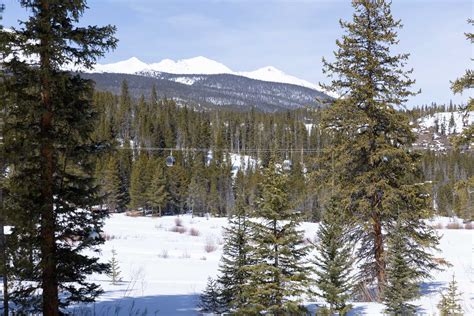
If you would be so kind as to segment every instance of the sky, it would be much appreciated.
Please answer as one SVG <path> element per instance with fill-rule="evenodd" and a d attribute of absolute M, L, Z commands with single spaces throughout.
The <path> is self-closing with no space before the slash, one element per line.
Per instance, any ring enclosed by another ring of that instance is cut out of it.
<path fill-rule="evenodd" d="M 335 42 L 343 33 L 339 25 L 339 19 L 350 20 L 353 12 L 350 0 L 88 0 L 90 8 L 84 15 L 81 23 L 92 25 L 112 24 L 117 26 L 118 48 L 98 62 L 108 63 L 136 57 L 147 63 L 158 62 L 164 58 L 181 59 L 202 56 L 221 62 L 235 71 L 249 71 L 271 65 L 289 74 L 316 83 L 329 81 L 322 72 L 322 57 L 333 61 L 333 52 L 336 48 Z M 452 99 L 455 103 L 465 102 L 469 96 L 467 92 L 463 95 L 453 95 L 449 88 L 450 82 L 472 67 L 473 48 L 465 38 L 464 33 L 473 31 L 466 21 L 474 16 L 472 0 L 393 0 L 392 9 L 394 17 L 402 20 L 403 28 L 399 32 L 400 43 L 393 52 L 411 53 L 407 67 L 415 69 L 412 76 L 416 81 L 415 89 L 421 89 L 422 93 L 410 99 L 407 106 L 435 103 L 447 103 Z M 18 20 L 24 20 L 29 14 L 18 5 L 18 0 L 0 0 L 6 7 L 3 22 L 5 27 L 18 26 Z"/>

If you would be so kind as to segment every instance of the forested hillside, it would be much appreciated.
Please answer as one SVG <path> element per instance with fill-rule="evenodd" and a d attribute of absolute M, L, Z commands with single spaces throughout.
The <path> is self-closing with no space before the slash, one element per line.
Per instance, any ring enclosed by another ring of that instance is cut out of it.
<path fill-rule="evenodd" d="M 81 73 L 82 78 L 93 79 L 96 83 L 96 89 L 111 92 L 115 94 L 120 93 L 121 82 L 127 80 L 130 94 L 135 98 L 139 98 L 141 94 L 148 94 L 154 85 L 158 94 L 161 98 L 166 97 L 173 100 L 178 104 L 204 109 L 229 109 L 245 111 L 255 108 L 261 111 L 270 112 L 300 108 L 305 106 L 320 107 L 326 100 L 331 99 L 328 95 L 320 91 L 306 87 L 292 84 L 257 80 L 231 74 L 211 74 L 179 75 L 160 72 L 153 72 L 149 71 L 136 74 L 106 73 Z"/>
<path fill-rule="evenodd" d="M 291 199 L 309 220 L 319 220 L 324 202 L 328 195 L 327 189 L 319 183 L 320 158 L 330 142 L 330 135 L 321 129 L 322 109 L 306 107 L 301 109 L 270 114 L 254 110 L 245 112 L 225 110 L 197 110 L 192 107 L 178 106 L 173 100 L 159 99 L 153 89 L 147 94 L 138 99 L 131 96 L 125 80 L 118 96 L 105 92 L 95 92 L 94 103 L 100 115 L 94 135 L 96 140 L 111 143 L 114 151 L 102 157 L 97 163 L 96 176 L 107 196 L 105 208 L 111 211 L 140 210 L 157 214 L 168 214 L 192 211 L 196 214 L 211 213 L 218 216 L 231 214 L 235 206 L 235 182 L 242 182 L 250 201 L 258 195 L 257 183 L 262 179 L 260 168 L 268 165 L 271 151 L 276 150 L 280 164 L 286 161 L 292 164 L 289 189 Z M 468 183 L 474 174 L 474 162 L 472 152 L 450 149 L 441 151 L 421 149 L 423 175 L 418 181 L 431 181 L 433 205 L 439 215 L 456 216 L 466 219 L 472 218 L 474 196 L 470 194 Z M 438 112 L 456 111 L 455 107 L 434 106 L 418 108 L 407 112 L 413 121 Z M 169 155 L 176 159 L 174 166 L 168 168 L 164 162 Z M 247 164 L 248 160 L 258 162 L 258 168 L 254 168 L 255 164 Z"/>

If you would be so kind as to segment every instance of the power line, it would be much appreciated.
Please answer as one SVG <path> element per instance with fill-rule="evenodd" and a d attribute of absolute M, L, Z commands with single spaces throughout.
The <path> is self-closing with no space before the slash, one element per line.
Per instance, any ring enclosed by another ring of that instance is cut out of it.
<path fill-rule="evenodd" d="M 123 150 L 137 150 L 160 151 L 167 151 L 174 152 L 172 151 L 195 152 L 215 152 L 219 151 L 226 152 L 231 152 L 231 150 L 225 149 L 221 149 L 217 150 L 210 148 L 178 148 L 156 147 L 138 147 L 134 148 L 130 147 L 116 147 L 116 149 Z M 323 152 L 326 150 L 318 149 L 257 149 L 243 149 L 237 150 L 238 152 L 249 153 L 274 152 L 287 153 L 314 153 Z"/>
<path fill-rule="evenodd" d="M 289 149 L 278 148 L 276 149 L 255 149 L 257 148 L 241 149 L 232 151 L 228 149 L 222 149 L 216 150 L 212 148 L 181 148 L 177 147 L 173 148 L 169 147 L 125 147 L 119 146 L 114 149 L 123 150 L 136 150 L 159 151 L 167 151 L 171 152 L 175 151 L 184 152 L 214 152 L 239 153 L 264 153 L 268 152 L 287 153 L 322 153 L 327 152 L 331 149 L 315 149 L 307 148 L 293 149 L 295 148 Z M 417 147 L 411 147 L 407 150 L 424 151 L 443 152 L 443 150 L 435 151 L 431 148 Z M 464 153 L 469 152 L 474 152 L 474 148 L 470 149 L 465 149 L 460 152 Z"/>

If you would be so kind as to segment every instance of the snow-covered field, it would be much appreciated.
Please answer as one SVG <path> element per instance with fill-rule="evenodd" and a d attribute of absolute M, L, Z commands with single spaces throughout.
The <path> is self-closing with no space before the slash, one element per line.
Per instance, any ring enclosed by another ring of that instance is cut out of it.
<path fill-rule="evenodd" d="M 107 242 L 102 247 L 101 259 L 105 262 L 109 261 L 115 248 L 120 266 L 122 281 L 116 285 L 111 284 L 107 276 L 98 276 L 94 279 L 103 286 L 105 292 L 93 306 L 77 307 L 74 312 L 79 315 L 102 315 L 198 315 L 197 305 L 200 293 L 205 287 L 207 278 L 216 276 L 222 249 L 222 229 L 227 223 L 226 218 L 193 218 L 189 215 L 179 216 L 183 232 L 175 232 L 177 217 L 148 218 L 142 217 L 128 217 L 123 214 L 113 214 L 107 221 L 105 228 Z M 453 266 L 441 272 L 434 272 L 434 278 L 422 284 L 423 296 L 414 303 L 420 305 L 420 315 L 436 315 L 439 298 L 439 291 L 446 287 L 454 272 L 463 296 L 462 305 L 466 315 L 474 315 L 474 230 L 460 229 L 441 229 L 437 231 L 442 235 L 440 248 L 442 252 L 436 255 L 449 261 Z M 382 315 L 383 306 L 375 303 L 354 303 L 353 315 Z M 318 223 L 302 223 L 307 238 L 314 238 Z M 313 310 L 323 302 L 306 298 L 309 309 Z M 435 220 L 447 224 L 446 219 Z"/>

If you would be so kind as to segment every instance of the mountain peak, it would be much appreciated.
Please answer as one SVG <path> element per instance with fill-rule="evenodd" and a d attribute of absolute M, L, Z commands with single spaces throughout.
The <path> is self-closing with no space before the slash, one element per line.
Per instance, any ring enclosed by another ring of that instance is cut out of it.
<path fill-rule="evenodd" d="M 148 65 L 135 57 L 132 57 L 126 60 L 108 64 L 97 64 L 94 71 L 99 72 L 123 73 L 129 74 L 133 74 L 140 71 L 147 69 Z"/>
<path fill-rule="evenodd" d="M 293 84 L 317 90 L 321 90 L 318 85 L 287 74 L 273 66 L 266 66 L 250 72 L 235 72 L 223 64 L 203 56 L 198 56 L 190 58 L 178 60 L 164 59 L 157 63 L 146 64 L 136 57 L 132 57 L 124 61 L 103 65 L 97 64 L 95 68 L 95 72 L 107 72 L 133 74 L 145 71 L 153 71 L 174 74 L 200 74 L 204 75 L 221 74 L 231 74 L 245 77 L 257 80 L 273 82 Z"/>
<path fill-rule="evenodd" d="M 261 68 L 260 68 L 255 71 L 255 72 L 259 71 L 268 72 L 282 72 L 276 68 L 272 66 L 266 66 Z"/>

